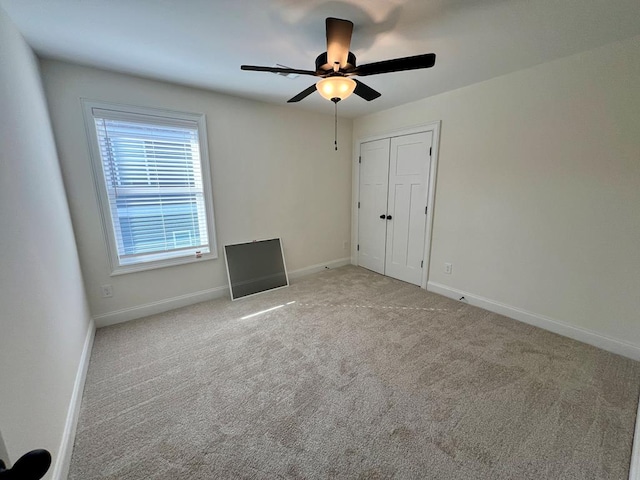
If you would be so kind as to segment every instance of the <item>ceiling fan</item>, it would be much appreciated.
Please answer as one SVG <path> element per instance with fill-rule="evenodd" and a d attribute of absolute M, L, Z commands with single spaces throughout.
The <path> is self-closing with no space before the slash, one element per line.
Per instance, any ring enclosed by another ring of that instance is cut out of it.
<path fill-rule="evenodd" d="M 436 55 L 431 53 L 376 62 L 357 66 L 355 56 L 350 50 L 351 39 L 354 25 L 351 21 L 328 17 L 326 23 L 327 51 L 319 55 L 315 61 L 316 69 L 312 70 L 246 65 L 241 66 L 241 70 L 268 72 L 283 74 L 309 75 L 321 78 L 318 82 L 288 100 L 288 103 L 298 102 L 305 98 L 316 90 L 325 98 L 332 101 L 336 104 L 353 93 L 368 101 L 378 98 L 382 94 L 363 83 L 350 77 L 371 75 L 434 67 Z"/>

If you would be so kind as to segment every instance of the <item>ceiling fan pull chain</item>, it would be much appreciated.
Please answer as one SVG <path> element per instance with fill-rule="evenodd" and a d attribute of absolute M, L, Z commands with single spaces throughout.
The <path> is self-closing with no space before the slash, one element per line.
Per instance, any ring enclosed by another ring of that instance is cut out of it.
<path fill-rule="evenodd" d="M 337 142 L 337 101 L 334 101 L 334 119 L 335 117 L 334 126 L 334 139 L 335 151 L 339 150 L 338 149 Z"/>

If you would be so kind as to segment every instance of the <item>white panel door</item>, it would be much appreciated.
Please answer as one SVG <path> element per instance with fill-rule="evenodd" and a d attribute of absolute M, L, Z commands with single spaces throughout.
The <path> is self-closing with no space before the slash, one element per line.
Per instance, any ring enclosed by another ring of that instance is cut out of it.
<path fill-rule="evenodd" d="M 388 193 L 385 275 L 390 276 L 417 285 L 421 284 L 426 232 L 426 215 L 428 180 L 428 175 L 430 164 L 430 149 L 432 145 L 432 132 L 426 132 L 391 138 L 390 146 L 389 175 Z"/>
<path fill-rule="evenodd" d="M 384 275 L 385 265 L 386 221 L 387 207 L 390 142 L 388 138 L 361 144 L 360 159 L 360 188 L 359 195 L 360 201 L 358 233 L 359 244 L 358 259 L 358 265 Z"/>

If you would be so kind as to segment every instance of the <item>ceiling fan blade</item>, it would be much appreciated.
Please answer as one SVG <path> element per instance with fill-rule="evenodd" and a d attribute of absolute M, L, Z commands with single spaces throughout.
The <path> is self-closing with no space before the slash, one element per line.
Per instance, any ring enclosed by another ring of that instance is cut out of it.
<path fill-rule="evenodd" d="M 241 65 L 241 70 L 254 71 L 276 73 L 283 74 L 287 74 L 310 75 L 315 76 L 317 75 L 315 71 L 294 69 L 290 68 L 269 67 L 261 66 L 245 65 Z"/>
<path fill-rule="evenodd" d="M 295 96 L 288 100 L 287 103 L 293 103 L 298 102 L 310 95 L 312 93 L 316 91 L 316 84 L 314 84 L 309 87 Z"/>
<path fill-rule="evenodd" d="M 435 53 L 426 54 L 377 62 L 358 66 L 352 74 L 362 76 L 372 75 L 409 70 L 429 68 L 434 66 L 436 57 Z"/>
<path fill-rule="evenodd" d="M 340 68 L 345 68 L 347 65 L 350 48 L 351 39 L 354 25 L 351 21 L 328 17 L 326 21 L 327 55 L 327 63 L 329 69 L 338 61 Z"/>
<path fill-rule="evenodd" d="M 368 101 L 371 101 L 381 96 L 381 93 L 380 93 L 363 83 L 355 79 L 353 79 L 356 83 L 356 87 L 353 93 Z"/>

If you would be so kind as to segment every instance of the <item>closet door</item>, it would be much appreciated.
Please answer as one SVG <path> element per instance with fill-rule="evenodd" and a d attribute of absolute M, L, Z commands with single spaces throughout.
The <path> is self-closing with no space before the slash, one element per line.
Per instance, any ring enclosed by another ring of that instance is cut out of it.
<path fill-rule="evenodd" d="M 359 244 L 358 259 L 359 265 L 381 274 L 385 274 L 385 247 L 386 241 L 388 184 L 390 141 L 388 138 L 361 144 L 360 159 L 360 189 L 359 193 L 360 201 L 358 233 Z"/>
<path fill-rule="evenodd" d="M 385 274 L 389 276 L 417 285 L 421 284 L 426 232 L 426 215 L 428 180 L 431 156 L 430 151 L 432 144 L 432 132 L 426 132 L 391 138 L 390 146 L 388 189 Z"/>

